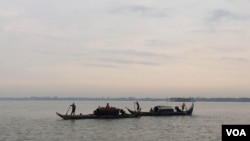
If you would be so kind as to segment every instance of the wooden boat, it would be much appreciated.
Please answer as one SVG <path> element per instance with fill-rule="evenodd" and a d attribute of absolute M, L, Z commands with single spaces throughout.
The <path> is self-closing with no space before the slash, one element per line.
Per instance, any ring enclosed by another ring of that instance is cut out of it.
<path fill-rule="evenodd" d="M 114 119 L 129 118 L 135 118 L 139 117 L 138 114 L 133 114 L 117 115 L 108 115 L 98 116 L 93 114 L 81 115 L 82 114 L 76 115 L 63 115 L 57 112 L 55 113 L 60 117 L 65 120 L 72 120 L 87 119 Z"/>
<path fill-rule="evenodd" d="M 156 106 L 153 108 L 151 108 L 149 112 L 137 111 L 129 110 L 131 109 L 127 108 L 130 113 L 133 114 L 137 113 L 141 116 L 176 116 L 180 115 L 183 116 L 190 115 L 188 116 L 192 115 L 192 114 L 194 107 L 194 103 L 192 103 L 191 107 L 188 109 L 181 111 L 183 110 L 180 110 L 178 106 L 175 107 L 175 111 L 171 106 Z"/>
<path fill-rule="evenodd" d="M 124 110 L 115 108 L 113 107 L 111 107 L 109 111 L 105 111 L 105 109 L 104 107 L 101 107 L 97 108 L 93 113 L 95 114 L 91 114 L 83 115 L 82 114 L 76 115 L 72 115 L 64 114 L 64 115 L 57 112 L 56 113 L 58 116 L 65 120 L 71 120 L 88 119 L 113 119 L 130 118 L 135 118 L 139 117 L 138 113 L 133 113 L 127 114 Z"/>

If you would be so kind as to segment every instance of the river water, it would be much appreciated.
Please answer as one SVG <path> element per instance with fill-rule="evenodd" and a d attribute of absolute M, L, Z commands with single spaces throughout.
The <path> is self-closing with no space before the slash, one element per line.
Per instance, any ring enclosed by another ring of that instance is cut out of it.
<path fill-rule="evenodd" d="M 0 101 L 0 141 L 6 141 L 67 141 L 120 141 L 173 141 L 221 141 L 221 124 L 250 124 L 250 110 L 249 112 L 250 103 L 226 102 L 196 102 L 192 116 L 153 117 L 145 117 L 126 119 L 95 119 L 68 121 L 60 119 L 55 113 L 57 112 L 65 114 L 73 101 Z M 76 114 L 87 114 L 91 113 L 99 106 L 105 106 L 108 101 L 74 101 L 76 105 Z M 141 101 L 140 103 L 142 110 L 147 111 L 152 107 L 158 105 L 165 105 L 178 106 L 182 104 L 182 103 L 159 101 Z M 134 110 L 134 102 L 130 101 L 109 101 L 110 105 L 115 107 L 122 108 L 128 107 Z M 191 105 L 191 103 L 186 103 L 187 107 Z"/>

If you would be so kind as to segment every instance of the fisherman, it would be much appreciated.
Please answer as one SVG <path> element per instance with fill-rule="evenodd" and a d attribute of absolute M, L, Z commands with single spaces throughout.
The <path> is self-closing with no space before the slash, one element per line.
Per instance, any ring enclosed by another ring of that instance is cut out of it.
<path fill-rule="evenodd" d="M 120 109 L 120 111 L 121 115 L 125 115 L 127 113 L 122 109 Z"/>
<path fill-rule="evenodd" d="M 137 109 L 137 111 L 140 111 L 140 106 L 138 101 L 136 101 Z"/>
<path fill-rule="evenodd" d="M 74 102 L 72 105 L 69 105 L 73 108 L 72 109 L 71 115 L 75 115 L 75 111 L 76 107 Z"/>
<path fill-rule="evenodd" d="M 108 102 L 105 109 L 106 111 L 110 111 L 110 107 Z"/>
<path fill-rule="evenodd" d="M 152 106 L 150 109 L 150 112 L 153 112 Z"/>
<path fill-rule="evenodd" d="M 184 111 L 185 105 L 185 103 L 183 101 L 182 107 L 182 111 Z"/>

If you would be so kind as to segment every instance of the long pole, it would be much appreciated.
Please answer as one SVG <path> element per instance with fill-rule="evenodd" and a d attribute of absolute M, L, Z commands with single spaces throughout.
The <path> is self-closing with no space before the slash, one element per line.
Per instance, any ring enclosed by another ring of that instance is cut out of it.
<path fill-rule="evenodd" d="M 70 106 L 67 111 L 66 114 L 67 115 L 69 110 L 71 106 Z"/>
<path fill-rule="evenodd" d="M 134 111 L 136 111 L 135 106 L 135 101 L 134 104 Z"/>

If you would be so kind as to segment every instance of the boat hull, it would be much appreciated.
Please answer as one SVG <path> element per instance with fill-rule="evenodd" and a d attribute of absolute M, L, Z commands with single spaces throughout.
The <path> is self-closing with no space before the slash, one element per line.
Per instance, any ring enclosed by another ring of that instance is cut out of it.
<path fill-rule="evenodd" d="M 192 115 L 194 106 L 192 105 L 188 110 L 184 111 L 180 111 L 164 112 L 160 112 L 162 111 L 157 112 L 151 111 L 153 112 L 138 112 L 131 110 L 127 108 L 130 113 L 133 114 L 137 113 L 141 116 L 190 116 Z"/>
<path fill-rule="evenodd" d="M 65 120 L 73 120 L 88 119 L 114 119 L 129 118 L 136 118 L 139 116 L 136 114 L 132 114 L 118 115 L 114 115 L 116 116 L 110 115 L 98 116 L 93 114 L 83 115 L 63 115 L 57 112 L 55 113 L 60 117 Z"/>

